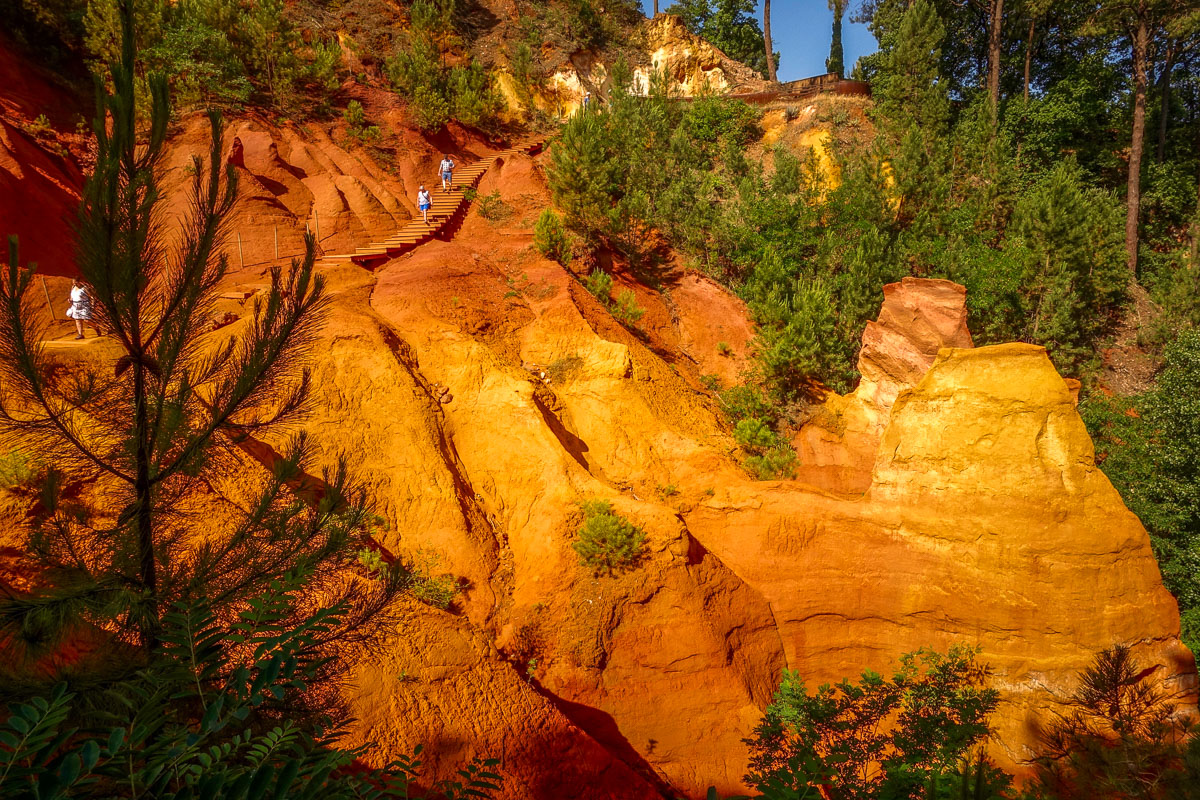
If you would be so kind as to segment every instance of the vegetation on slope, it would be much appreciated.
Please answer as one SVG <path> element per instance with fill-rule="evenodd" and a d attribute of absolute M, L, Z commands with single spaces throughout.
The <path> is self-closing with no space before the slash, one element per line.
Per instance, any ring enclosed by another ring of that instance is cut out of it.
<path fill-rule="evenodd" d="M 1153 111 L 1160 139 L 1139 200 L 1127 195 L 1131 63 L 1122 60 L 1122 41 L 1068 8 L 1022 9 L 1046 29 L 1028 60 L 1028 91 L 1009 69 L 996 106 L 973 66 L 986 62 L 985 41 L 955 35 L 979 25 L 969 8 L 921 0 L 912 3 L 879 2 L 864 9 L 881 47 L 858 67 L 873 82 L 873 139 L 834 142 L 834 171 L 777 147 L 768 166 L 745 158 L 755 114 L 737 102 L 710 97 L 688 104 L 670 99 L 659 81 L 646 99 L 616 92 L 607 106 L 569 120 L 554 147 L 550 183 L 567 225 L 588 245 L 617 251 L 650 277 L 668 245 L 744 297 L 759 326 L 747 388 L 725 404 L 740 432 L 746 452 L 761 456 L 769 433 L 786 430 L 793 410 L 819 385 L 845 391 L 856 381 L 855 361 L 863 324 L 876 312 L 881 286 L 907 275 L 948 278 L 965 285 L 976 343 L 1022 341 L 1044 345 L 1062 373 L 1081 378 L 1088 393 L 1104 378 L 1104 352 L 1146 291 L 1154 307 L 1153 322 L 1120 344 L 1137 357 L 1153 357 L 1200 321 L 1200 213 L 1198 209 L 1200 78 L 1180 60 L 1200 44 L 1196 19 L 1163 13 L 1175 48 L 1158 73 L 1164 88 Z M 1191 530 L 1200 518 L 1187 469 L 1187 409 L 1163 404 L 1174 388 L 1130 400 L 1136 408 L 1158 397 L 1157 411 L 1124 418 L 1122 435 L 1108 437 L 1106 469 L 1149 528 L 1171 587 L 1184 608 L 1187 642 L 1200 645 L 1195 619 L 1200 551 Z M 1140 208 L 1137 269 L 1131 272 L 1124 220 L 1131 201 Z M 1162 387 L 1176 383 L 1188 339 L 1176 344 Z M 1097 433 L 1114 415 L 1088 415 Z"/>
<path fill-rule="evenodd" d="M 1083 800 L 1087 798 L 1138 798 L 1142 800 L 1186 800 L 1200 795 L 1200 737 L 1189 735 L 1173 716 L 1181 709 L 1154 670 L 1142 670 L 1129 648 L 1117 645 L 1098 654 L 1090 667 L 1079 674 L 1077 690 L 1061 699 L 1065 710 L 1045 729 L 1041 747 L 1031 761 L 1035 774 L 1018 789 L 1010 775 L 992 765 L 977 748 L 991 734 L 988 720 L 998 704 L 998 692 L 988 687 L 988 672 L 970 649 L 953 648 L 946 654 L 928 650 L 903 655 L 891 678 L 866 670 L 860 680 L 822 686 L 809 693 L 799 675 L 788 672 L 748 743 L 751 750 L 750 772 L 745 780 L 758 791 L 757 800 L 791 800 L 822 797 L 834 800 L 949 800 L 957 797 L 978 800 Z"/>
<path fill-rule="evenodd" d="M 16 798 L 105 797 L 412 797 L 419 764 L 414 757 L 377 770 L 353 764 L 365 750 L 337 746 L 343 712 L 338 688 L 353 663 L 394 631 L 396 597 L 414 584 L 401 564 L 368 573 L 359 568 L 373 520 L 343 461 L 315 482 L 307 438 L 278 435 L 302 416 L 310 386 L 306 364 L 326 300 L 323 279 L 314 273 L 314 239 L 306 238 L 307 254 L 288 271 L 273 269 L 270 287 L 240 338 L 214 343 L 204 338 L 228 263 L 221 253 L 236 195 L 236 170 L 222 166 L 222 118 L 211 114 L 212 141 L 206 160 L 196 156 L 182 240 L 169 245 L 157 182 L 169 116 L 166 79 L 154 73 L 145 76 L 150 118 L 138 118 L 132 1 L 121 10 L 121 46 L 94 124 L 97 164 L 85 187 L 79 223 L 78 269 L 91 288 L 93 312 L 122 352 L 114 365 L 79 366 L 67 379 L 54 378 L 31 304 L 34 270 L 21 267 L 15 236 L 0 291 L 0 451 L 35 452 L 49 464 L 38 482 L 40 504 L 25 524 L 23 548 L 34 585 L 0 596 L 0 696 L 15 700 L 0 730 L 0 796 Z M 499 785 L 490 760 L 469 764 L 459 780 L 434 788 L 438 797 L 485 797 Z M 249 469 L 239 448 L 273 435 L 279 451 L 263 469 Z M 428 595 L 427 579 L 414 585 Z"/>
<path fill-rule="evenodd" d="M 506 68 L 514 78 L 516 92 L 525 105 L 547 75 L 578 50 L 593 50 L 613 59 L 617 53 L 631 53 L 630 42 L 641 15 L 633 0 L 614 0 L 601 6 L 593 0 L 561 0 L 549 3 L 520 2 L 517 19 L 499 16 L 480 0 L 413 0 L 401 7 L 378 0 L 347 0 L 340 2 L 261 0 L 136 0 L 139 58 L 144 63 L 137 92 L 144 111 L 147 101 L 144 75 L 157 71 L 168 76 L 177 109 L 261 107 L 298 119 L 328 117 L 348 76 L 363 84 L 389 87 L 407 97 L 416 127 L 434 131 L 451 119 L 473 126 L 494 127 L 502 101 L 494 81 L 496 68 Z M 82 59 L 97 76 L 105 77 L 107 65 L 120 51 L 119 0 L 0 0 L 14 35 L 42 57 L 59 63 Z"/>

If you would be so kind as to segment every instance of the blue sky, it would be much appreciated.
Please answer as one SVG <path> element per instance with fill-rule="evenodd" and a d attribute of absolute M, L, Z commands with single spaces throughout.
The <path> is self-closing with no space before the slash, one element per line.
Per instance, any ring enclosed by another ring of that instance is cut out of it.
<path fill-rule="evenodd" d="M 781 54 L 777 77 L 782 81 L 793 80 L 824 73 L 831 37 L 832 13 L 828 8 L 827 0 L 772 0 L 772 30 L 774 49 Z M 859 5 L 858 0 L 851 0 L 843 24 L 843 42 L 847 74 L 859 56 L 876 51 L 876 41 L 864 25 L 849 22 L 849 18 Z M 659 0 L 660 11 L 665 11 L 674 0 Z M 650 0 L 643 0 L 643 6 L 648 12 L 654 6 Z M 761 0 L 758 11 L 761 23 Z"/>

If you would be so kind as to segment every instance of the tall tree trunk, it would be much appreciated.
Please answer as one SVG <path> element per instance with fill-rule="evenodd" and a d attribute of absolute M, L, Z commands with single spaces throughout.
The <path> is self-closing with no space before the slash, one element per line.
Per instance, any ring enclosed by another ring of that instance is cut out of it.
<path fill-rule="evenodd" d="M 1036 29 L 1036 17 L 1031 17 L 1029 24 L 1029 29 L 1025 53 L 1024 68 L 1024 83 L 1023 92 L 1024 100 L 1028 102 L 1030 93 L 1032 57 L 1034 46 L 1034 40 Z"/>
<path fill-rule="evenodd" d="M 659 4 L 658 0 L 654 0 L 653 5 L 653 13 L 654 17 L 657 17 L 659 13 Z"/>
<path fill-rule="evenodd" d="M 1138 2 L 1136 27 L 1131 31 L 1134 78 L 1134 106 L 1128 174 L 1126 236 L 1127 266 L 1132 275 L 1136 275 L 1138 259 L 1140 207 L 1140 187 L 1141 167 L 1144 145 L 1147 84 L 1147 56 L 1149 36 L 1148 11 L 1146 0 Z"/>
<path fill-rule="evenodd" d="M 1157 163 L 1163 163 L 1165 155 L 1166 139 L 1168 130 L 1170 95 L 1170 81 L 1175 59 L 1176 49 L 1173 42 L 1169 42 L 1166 51 L 1166 59 L 1160 79 L 1160 106 L 1159 125 L 1156 157 Z"/>
<path fill-rule="evenodd" d="M 1003 0 L 993 0 L 990 4 L 989 34 L 988 43 L 988 65 L 987 88 L 989 100 L 993 112 L 994 118 L 998 118 L 1000 73 L 1002 49 Z"/>
<path fill-rule="evenodd" d="M 140 360 L 134 363 L 134 427 L 136 440 L 135 465 L 135 522 L 137 529 L 140 580 L 147 597 L 148 624 L 141 630 L 144 645 L 151 650 L 157 646 L 158 615 L 156 566 L 154 547 L 152 515 L 151 463 L 147 389 L 144 364 Z M 140 333 L 134 333 L 134 340 L 140 348 Z"/>
<path fill-rule="evenodd" d="M 764 20 L 763 33 L 764 43 L 766 54 L 766 60 L 769 80 L 773 82 L 777 81 L 776 67 L 774 61 L 774 56 L 771 32 L 771 4 L 770 0 L 764 0 Z"/>

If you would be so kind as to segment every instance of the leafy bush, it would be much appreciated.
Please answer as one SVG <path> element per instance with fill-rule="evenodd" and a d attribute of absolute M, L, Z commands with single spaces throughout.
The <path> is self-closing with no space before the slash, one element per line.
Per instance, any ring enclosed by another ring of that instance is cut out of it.
<path fill-rule="evenodd" d="M 475 60 L 451 67 L 445 66 L 442 54 L 457 41 L 454 31 L 455 0 L 440 0 L 436 2 L 417 0 L 410 11 L 412 22 L 408 45 L 400 47 L 384 64 L 384 72 L 392 86 L 408 99 L 414 122 L 425 131 L 437 130 L 452 118 L 469 125 L 480 127 L 491 125 L 504 102 L 493 85 L 491 77 Z"/>
<path fill-rule="evenodd" d="M 389 565 L 381 551 L 375 548 L 364 548 L 358 552 L 358 560 L 368 571 L 379 579 L 396 581 L 417 600 L 444 610 L 449 610 L 460 591 L 460 583 L 454 576 L 447 574 L 435 574 L 440 561 L 438 554 L 419 551 L 411 563 L 397 559 Z"/>
<path fill-rule="evenodd" d="M 693 141 L 704 146 L 710 155 L 719 152 L 713 147 L 726 141 L 743 148 L 761 135 L 759 124 L 760 112 L 746 103 L 711 95 L 696 98 L 688 105 L 680 120 L 680 130 Z"/>
<path fill-rule="evenodd" d="M 1093 355 L 1098 339 L 1104 331 L 1108 311 L 1116 307 L 1125 289 L 1129 274 L 1125 269 L 1120 206 L 1106 193 L 1084 188 L 1078 168 L 1066 162 L 1055 167 L 1020 200 L 1014 213 L 1014 227 L 1024 246 L 1024 269 L 1020 283 L 1023 307 L 1029 318 L 1025 332 L 1028 340 L 1045 345 L 1059 368 L 1068 369 L 1080 365 Z"/>
<path fill-rule="evenodd" d="M 591 0 L 569 0 L 568 25 L 569 34 L 581 48 L 600 48 L 605 44 L 606 34 L 602 16 Z"/>
<path fill-rule="evenodd" d="M 927 649 L 901 656 L 899 669 L 889 678 L 866 670 L 856 684 L 846 680 L 834 685 L 823 685 L 810 695 L 800 674 L 785 670 L 780 688 L 748 742 L 752 756 L 746 782 L 773 796 L 803 797 L 813 790 L 835 786 L 838 798 L 909 798 L 924 796 L 923 789 L 940 776 L 957 775 L 960 760 L 989 733 L 987 719 L 999 703 L 998 691 L 978 685 L 981 669 L 972 650 L 955 646 L 945 655 Z"/>
<path fill-rule="evenodd" d="M 517 43 L 509 59 L 510 68 L 514 83 L 517 98 L 528 114 L 533 111 L 535 99 L 543 84 L 543 78 L 540 64 L 535 62 L 534 48 L 538 46 L 538 41 L 536 37 L 531 41 L 521 41 Z"/>
<path fill-rule="evenodd" d="M 451 107 L 449 102 L 442 93 L 433 88 L 425 86 L 418 86 L 409 96 L 410 112 L 413 116 L 413 121 L 421 130 L 429 132 L 438 130 L 449 121 L 451 114 Z"/>
<path fill-rule="evenodd" d="M 573 353 L 568 355 L 557 358 L 544 368 L 544 372 L 554 385 L 560 385 L 565 383 L 573 377 L 584 365 L 584 360 L 578 355 Z"/>
<path fill-rule="evenodd" d="M 414 574 L 410 586 L 410 591 L 413 596 L 420 601 L 443 610 L 449 610 L 459 592 L 459 583 L 452 575 L 444 575 L 434 576 L 424 572 Z"/>
<path fill-rule="evenodd" d="M 644 554 L 645 532 L 615 513 L 610 503 L 602 500 L 588 500 L 580 504 L 583 515 L 583 522 L 571 546 L 578 556 L 582 565 L 598 573 L 602 570 L 608 575 L 635 567 Z"/>
<path fill-rule="evenodd" d="M 542 255 L 555 261 L 564 266 L 569 265 L 572 256 L 569 238 L 559 216 L 552 210 L 548 208 L 541 212 L 535 224 L 534 231 L 534 244 Z"/>

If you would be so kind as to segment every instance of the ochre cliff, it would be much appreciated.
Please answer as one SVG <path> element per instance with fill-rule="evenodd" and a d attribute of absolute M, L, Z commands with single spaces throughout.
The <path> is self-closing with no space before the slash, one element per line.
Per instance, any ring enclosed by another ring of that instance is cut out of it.
<path fill-rule="evenodd" d="M 646 94 L 655 76 L 665 78 L 667 90 L 677 96 L 689 97 L 710 93 L 763 91 L 770 86 L 757 72 L 730 58 L 712 44 L 688 31 L 680 17 L 672 14 L 661 14 L 642 23 L 633 40 L 636 44 L 633 62 L 629 66 L 632 71 L 632 92 Z M 533 104 L 551 115 L 566 116 L 578 109 L 586 92 L 592 92 L 597 99 L 607 96 L 612 89 L 612 60 L 587 49 L 568 54 L 563 63 L 554 68 L 532 95 Z M 497 72 L 498 86 L 510 109 L 519 109 L 521 105 L 515 79 L 506 69 Z"/>
<path fill-rule="evenodd" d="M 447 234 L 371 271 L 342 263 L 321 263 L 332 297 L 329 320 L 313 356 L 315 403 L 309 426 L 327 464 L 346 451 L 388 525 L 378 536 L 388 549 L 460 578 L 466 590 L 450 613 L 406 600 L 405 617 L 385 655 L 360 663 L 345 698 L 358 720 L 348 737 L 378 743 L 368 756 L 381 764 L 421 743 L 434 775 L 477 753 L 502 758 L 507 797 L 523 799 L 701 797 L 710 783 L 726 794 L 740 791 L 747 755 L 743 743 L 787 666 L 813 684 L 891 667 L 902 652 L 961 643 L 980 647 L 1003 697 L 992 752 L 1008 767 L 1018 767 L 1036 741 L 1036 727 L 1099 648 L 1129 642 L 1187 695 L 1195 690 L 1195 662 L 1179 641 L 1178 610 L 1164 588 L 1144 530 L 1097 467 L 1070 389 L 1039 348 L 1016 344 L 971 349 L 961 286 L 913 279 L 884 289 L 880 318 L 864 334 L 861 386 L 848 397 L 829 397 L 823 412 L 798 434 L 802 479 L 756 483 L 745 474 L 716 399 L 701 386 L 701 374 L 737 375 L 753 331 L 741 303 L 705 277 L 674 269 L 653 292 L 616 265 L 616 290 L 630 288 L 646 311 L 635 334 L 618 325 L 571 273 L 532 248 L 532 223 L 549 202 L 539 158 L 520 156 L 498 163 L 482 179 L 480 195 L 496 194 L 507 210 L 486 220 L 476 204 Z M 218 337 L 238 329 L 273 263 L 277 233 L 282 262 L 297 250 L 305 225 L 319 229 L 324 250 L 343 252 L 408 220 L 416 181 L 430 180 L 438 152 L 451 148 L 463 163 L 495 151 L 462 130 L 433 141 L 412 135 L 392 164 L 381 164 L 326 126 L 285 127 L 245 118 L 232 123 L 242 195 Z M 601 497 L 648 532 L 648 554 L 636 571 L 598 578 L 580 566 L 570 544 L 580 521 L 578 501 Z M 188 117 L 173 145 L 165 184 L 177 204 L 186 157 L 202 145 L 202 124 Z M 112 358 L 103 340 L 53 342 L 63 358 Z M 56 301 L 66 287 L 56 278 L 48 284 Z"/>

